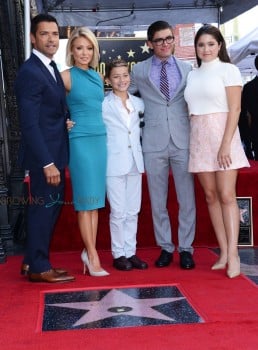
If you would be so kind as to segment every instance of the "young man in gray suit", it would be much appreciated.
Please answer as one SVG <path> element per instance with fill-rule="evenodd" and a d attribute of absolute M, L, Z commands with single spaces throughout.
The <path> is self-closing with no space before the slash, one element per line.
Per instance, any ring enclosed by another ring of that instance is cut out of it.
<path fill-rule="evenodd" d="M 179 206 L 178 249 L 180 257 L 180 266 L 184 269 L 191 269 L 195 267 L 192 244 L 195 236 L 195 223 L 196 215 L 193 176 L 188 172 L 189 124 L 187 106 L 183 94 L 185 87 L 187 75 L 191 69 L 190 65 L 175 58 L 173 54 L 175 46 L 174 36 L 172 27 L 166 21 L 158 21 L 151 24 L 147 32 L 147 44 L 153 51 L 153 56 L 142 62 L 137 63 L 132 70 L 130 92 L 134 93 L 138 92 L 144 100 L 145 106 L 145 125 L 143 129 L 142 144 L 152 210 L 155 237 L 157 245 L 161 247 L 161 254 L 154 264 L 158 267 L 168 266 L 173 259 L 173 254 L 175 246 L 172 240 L 172 235 L 167 205 L 169 170 L 172 170 Z"/>

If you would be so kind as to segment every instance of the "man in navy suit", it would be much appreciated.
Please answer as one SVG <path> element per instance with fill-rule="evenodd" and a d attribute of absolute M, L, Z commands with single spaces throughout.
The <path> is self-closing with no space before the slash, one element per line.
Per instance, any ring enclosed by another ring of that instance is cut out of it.
<path fill-rule="evenodd" d="M 19 155 L 19 162 L 23 169 L 29 170 L 31 200 L 27 210 L 27 236 L 26 249 L 21 273 L 29 276 L 29 280 L 35 282 L 67 282 L 75 279 L 63 269 L 53 268 L 49 260 L 49 247 L 54 226 L 59 214 L 64 195 L 64 171 L 68 161 L 68 140 L 66 128 L 66 114 L 65 91 L 59 72 L 53 66 L 52 59 L 59 46 L 59 28 L 55 18 L 45 14 L 40 14 L 32 19 L 30 36 L 33 49 L 31 56 L 20 68 L 15 84 L 15 89 L 20 120 L 21 140 Z"/>
<path fill-rule="evenodd" d="M 253 159 L 258 160 L 258 98 L 257 100 L 258 92 L 258 75 L 256 75 L 253 79 L 244 85 L 242 93 L 241 113 L 240 118 L 239 124 L 240 124 L 241 137 L 246 147 L 246 152 L 249 159 Z M 256 55 L 254 62 L 256 68 L 258 73 L 258 55 Z"/>

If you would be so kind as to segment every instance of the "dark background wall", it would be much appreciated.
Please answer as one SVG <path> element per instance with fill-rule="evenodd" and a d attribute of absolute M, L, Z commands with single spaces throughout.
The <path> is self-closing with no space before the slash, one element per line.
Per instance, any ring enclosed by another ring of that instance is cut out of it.
<path fill-rule="evenodd" d="M 23 190 L 23 174 L 16 164 L 16 160 L 19 142 L 19 128 L 15 98 L 13 90 L 13 85 L 19 65 L 23 62 L 24 58 L 23 7 L 23 1 L 0 1 L 0 262 L 4 262 L 8 254 L 14 253 L 14 241 L 18 242 L 24 240 L 24 233 L 23 216 L 24 207 L 22 202 Z"/>

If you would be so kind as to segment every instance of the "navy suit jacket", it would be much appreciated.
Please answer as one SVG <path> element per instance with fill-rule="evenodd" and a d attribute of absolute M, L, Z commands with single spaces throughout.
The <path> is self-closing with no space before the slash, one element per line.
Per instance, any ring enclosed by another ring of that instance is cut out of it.
<path fill-rule="evenodd" d="M 257 100 L 258 94 L 258 75 L 255 78 L 244 85 L 242 93 L 241 112 L 239 122 L 239 127 L 242 140 L 245 143 L 246 147 L 250 147 L 250 142 L 256 145 L 255 147 L 257 153 L 258 141 L 258 98 Z M 249 112 L 251 119 L 251 126 L 249 124 L 247 116 L 247 112 Z M 248 154 L 248 158 L 252 159 L 252 155 Z M 258 159 L 258 153 L 254 156 Z"/>
<path fill-rule="evenodd" d="M 18 110 L 20 120 L 21 142 L 18 158 L 19 164 L 25 169 L 31 170 L 41 168 L 53 162 L 60 170 L 68 164 L 68 138 L 66 126 L 66 112 L 65 89 L 63 84 L 59 86 L 49 71 L 38 57 L 32 53 L 29 59 L 25 61 L 18 72 L 15 84 L 15 91 L 17 100 Z"/>
<path fill-rule="evenodd" d="M 258 92 L 258 76 L 255 77 L 255 78 L 244 85 L 242 95 L 242 108 L 250 113 L 250 115 L 258 121 L 258 98 L 257 100 Z"/>

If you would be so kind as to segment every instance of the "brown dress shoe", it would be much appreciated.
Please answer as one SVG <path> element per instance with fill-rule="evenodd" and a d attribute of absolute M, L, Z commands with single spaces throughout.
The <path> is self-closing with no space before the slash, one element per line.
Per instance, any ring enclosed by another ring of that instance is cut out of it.
<path fill-rule="evenodd" d="M 60 275 L 67 275 L 68 273 L 65 269 L 59 268 L 53 268 L 55 272 L 59 274 Z"/>
<path fill-rule="evenodd" d="M 76 279 L 72 276 L 66 275 L 61 275 L 57 273 L 54 269 L 51 269 L 51 270 L 40 273 L 29 273 L 29 280 L 32 282 L 41 282 L 56 283 L 61 282 L 59 283 L 66 282 L 70 282 Z"/>
<path fill-rule="evenodd" d="M 28 264 L 24 264 L 24 262 L 21 266 L 21 270 L 20 271 L 21 275 L 27 276 L 29 273 L 29 265 Z"/>
<path fill-rule="evenodd" d="M 143 261 L 138 257 L 135 255 L 131 256 L 133 257 L 128 258 L 128 259 L 131 263 L 133 267 L 133 268 L 140 269 L 147 269 L 148 267 L 147 263 Z"/>
<path fill-rule="evenodd" d="M 29 274 L 29 265 L 27 264 L 22 264 L 21 267 L 21 275 L 28 276 Z M 55 272 L 61 275 L 67 275 L 67 271 L 65 269 L 59 268 L 54 268 L 52 269 L 56 271 Z"/>

